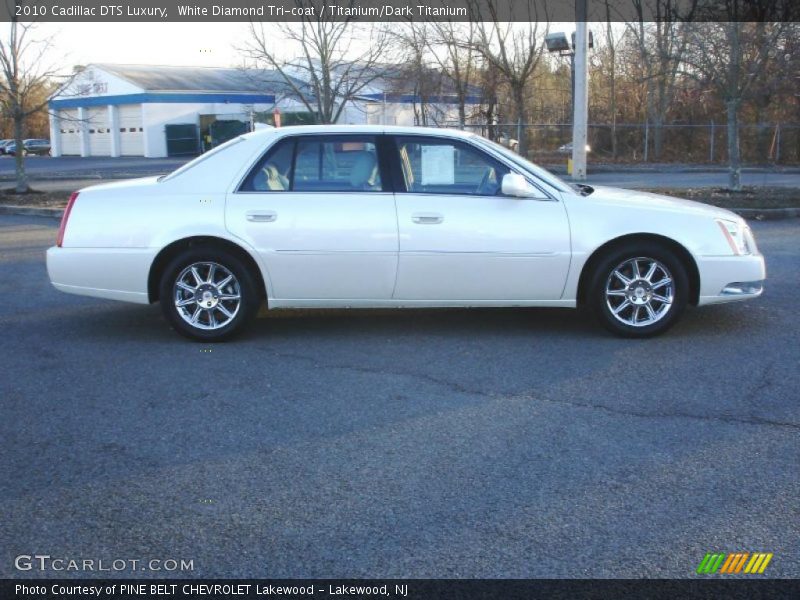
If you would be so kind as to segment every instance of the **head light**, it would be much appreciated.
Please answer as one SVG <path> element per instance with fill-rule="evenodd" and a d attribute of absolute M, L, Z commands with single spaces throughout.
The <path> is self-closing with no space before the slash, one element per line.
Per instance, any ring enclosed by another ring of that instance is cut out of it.
<path fill-rule="evenodd" d="M 718 219 L 717 222 L 730 247 L 734 254 L 739 255 L 751 254 L 752 250 L 748 245 L 748 240 L 746 239 L 745 230 L 747 226 L 734 221 Z M 748 237 L 752 241 L 752 234 Z"/>

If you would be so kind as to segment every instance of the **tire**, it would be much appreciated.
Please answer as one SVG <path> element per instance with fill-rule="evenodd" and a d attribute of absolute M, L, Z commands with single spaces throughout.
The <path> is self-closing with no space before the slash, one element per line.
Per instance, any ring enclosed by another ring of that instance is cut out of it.
<path fill-rule="evenodd" d="M 239 334 L 255 315 L 260 305 L 261 297 L 254 275 L 238 257 L 223 249 L 211 246 L 199 246 L 187 249 L 170 262 L 164 270 L 159 284 L 160 302 L 164 316 L 179 333 L 193 340 L 204 342 L 220 342 L 228 340 Z"/>
<path fill-rule="evenodd" d="M 689 280 L 685 266 L 674 253 L 660 244 L 651 242 L 640 242 L 626 247 L 615 249 L 602 258 L 595 270 L 590 288 L 588 300 L 592 312 L 608 330 L 622 337 L 635 338 L 646 338 L 662 333 L 676 323 L 685 309 L 689 295 Z"/>

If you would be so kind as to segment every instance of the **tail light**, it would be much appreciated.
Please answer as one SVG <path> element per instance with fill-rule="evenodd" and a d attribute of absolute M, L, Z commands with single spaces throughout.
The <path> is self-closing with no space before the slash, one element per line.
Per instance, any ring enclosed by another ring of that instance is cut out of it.
<path fill-rule="evenodd" d="M 79 194 L 77 191 L 72 193 L 65 208 L 60 225 L 57 237 L 56 244 L 58 247 L 62 247 L 64 235 L 69 217 L 74 204 Z"/>

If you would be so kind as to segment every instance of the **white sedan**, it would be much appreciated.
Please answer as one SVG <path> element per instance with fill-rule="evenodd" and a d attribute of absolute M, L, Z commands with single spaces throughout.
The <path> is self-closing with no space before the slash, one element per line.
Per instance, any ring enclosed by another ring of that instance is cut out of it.
<path fill-rule="evenodd" d="M 754 298 L 762 293 L 766 265 L 744 220 L 730 211 L 689 201 L 619 189 L 570 185 L 505 148 L 476 135 L 450 130 L 373 126 L 310 126 L 260 130 L 237 138 L 200 157 L 167 176 L 98 185 L 74 193 L 64 213 L 56 245 L 47 251 L 47 267 L 52 284 L 61 291 L 146 304 L 159 301 L 168 320 L 180 333 L 201 341 L 220 341 L 242 330 L 266 300 L 267 308 L 476 307 L 587 307 L 613 332 L 634 338 L 658 334 L 674 324 L 686 307 Z"/>

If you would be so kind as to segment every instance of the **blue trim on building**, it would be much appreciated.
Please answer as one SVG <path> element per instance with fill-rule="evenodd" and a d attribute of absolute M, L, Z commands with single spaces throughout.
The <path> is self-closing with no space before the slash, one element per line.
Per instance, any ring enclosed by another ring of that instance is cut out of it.
<path fill-rule="evenodd" d="M 59 100 L 51 100 L 48 105 L 52 109 L 67 109 L 72 108 L 145 103 L 216 103 L 275 104 L 275 96 L 267 94 L 244 93 L 240 94 L 230 93 L 140 93 L 136 94 L 68 98 Z"/>

